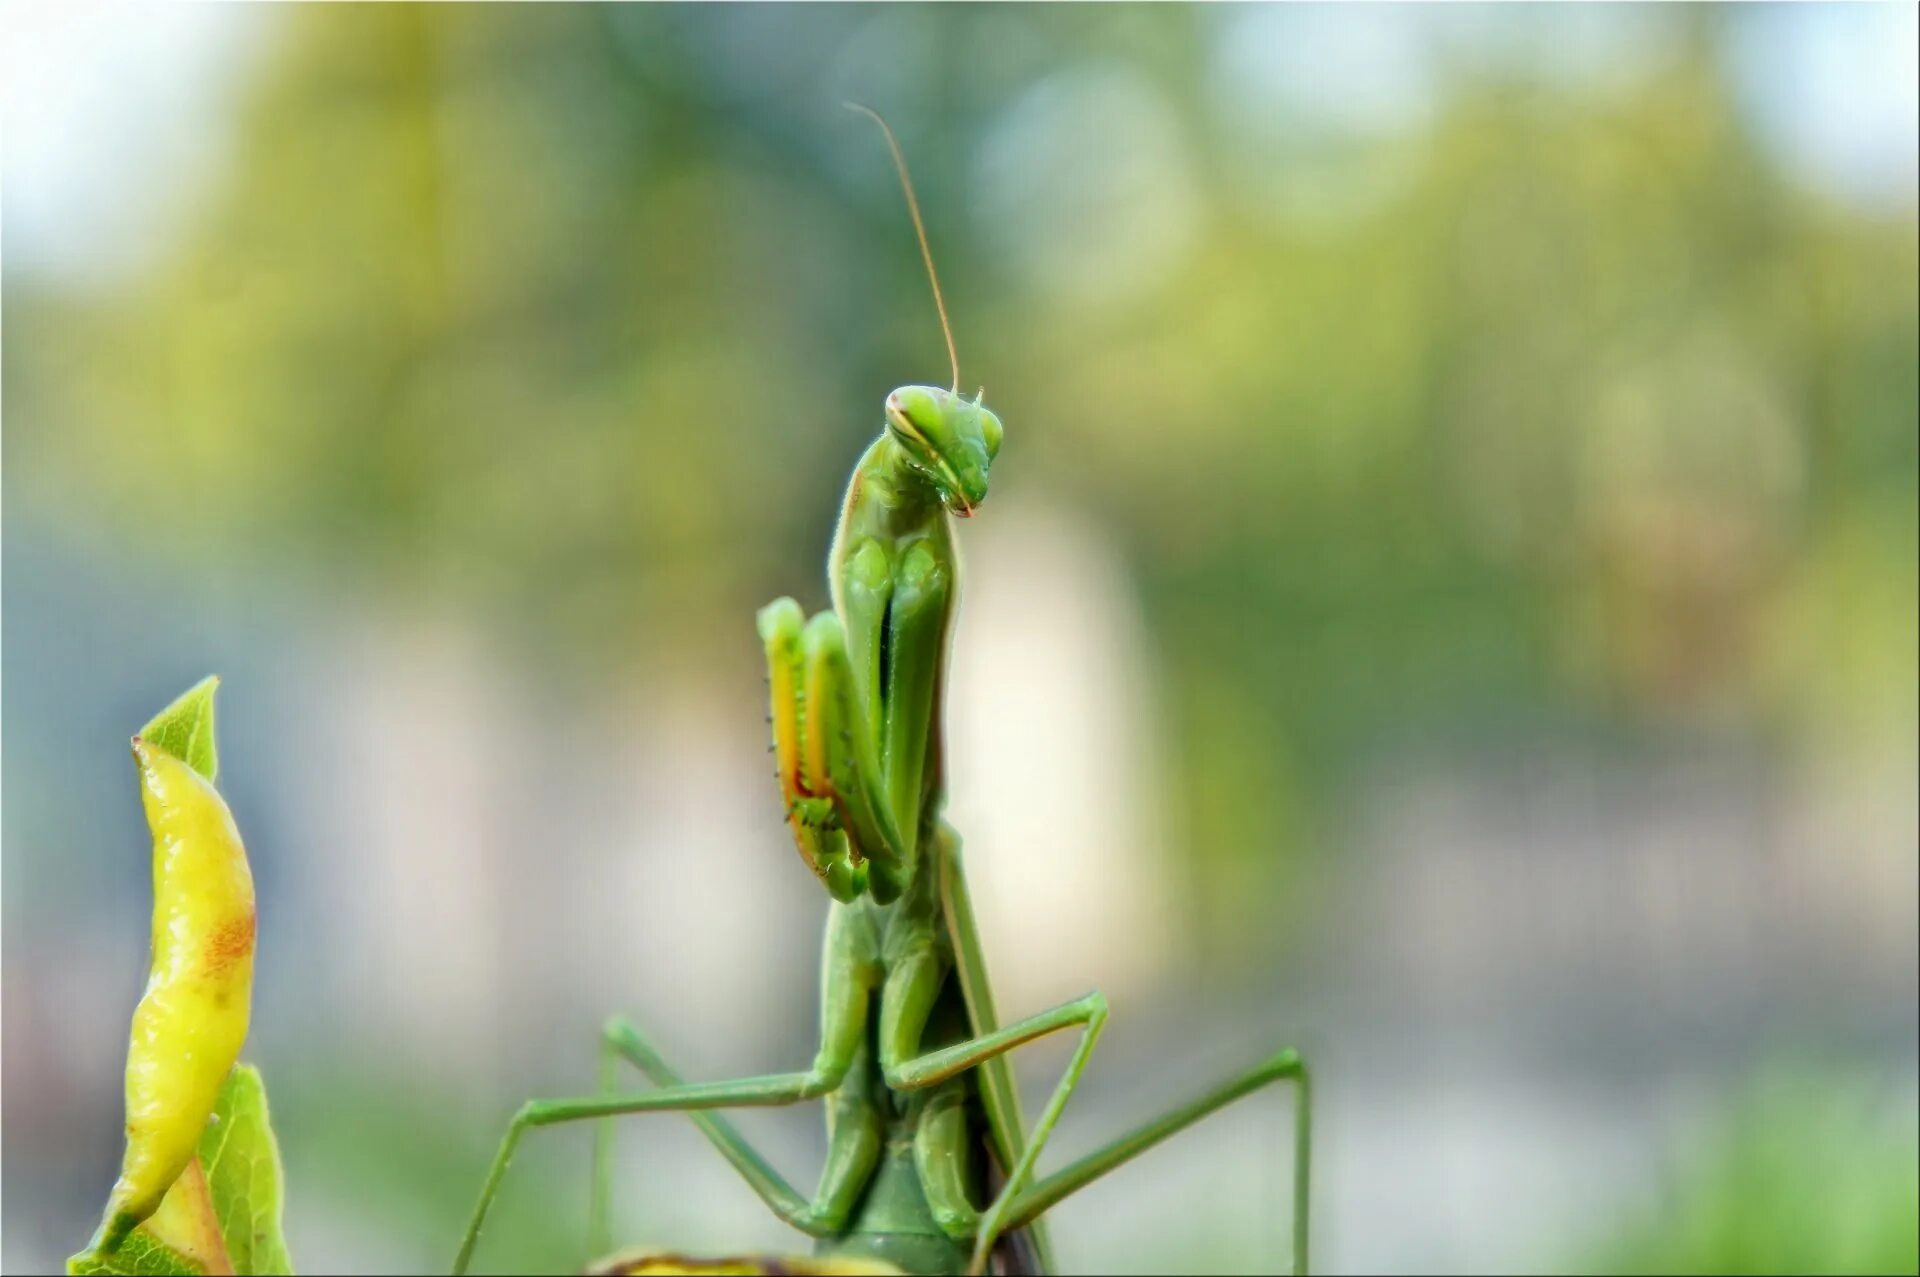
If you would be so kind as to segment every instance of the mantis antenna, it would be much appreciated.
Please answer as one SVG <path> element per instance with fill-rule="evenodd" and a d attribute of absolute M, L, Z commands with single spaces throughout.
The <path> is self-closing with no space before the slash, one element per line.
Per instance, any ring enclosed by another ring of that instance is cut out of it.
<path fill-rule="evenodd" d="M 891 128 L 877 111 L 860 103 L 848 101 L 842 104 L 849 109 L 867 115 L 880 127 L 895 163 L 929 277 L 950 360 L 953 377 L 953 393 L 957 395 L 960 378 L 957 350 L 921 214 L 906 162 Z"/>

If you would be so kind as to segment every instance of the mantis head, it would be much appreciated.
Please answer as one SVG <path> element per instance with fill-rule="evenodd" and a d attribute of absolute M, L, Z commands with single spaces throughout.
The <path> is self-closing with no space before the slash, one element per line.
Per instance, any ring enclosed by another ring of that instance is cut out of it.
<path fill-rule="evenodd" d="M 945 390 L 923 385 L 902 386 L 887 397 L 885 409 L 889 435 L 903 451 L 910 465 L 929 479 L 949 512 L 968 518 L 987 495 L 989 468 L 1001 445 L 1003 430 L 999 417 L 982 405 L 983 391 L 970 402 L 959 395 L 960 369 L 956 346 L 913 185 L 897 141 L 885 120 L 871 108 L 849 102 L 846 106 L 871 118 L 883 133 L 897 171 L 929 279 L 952 370 L 954 390 Z"/>
<path fill-rule="evenodd" d="M 887 397 L 885 408 L 889 434 L 905 452 L 911 465 L 931 480 L 948 510 L 961 517 L 969 517 L 987 496 L 989 470 L 1002 441 L 1003 427 L 997 415 L 983 406 L 977 396 L 972 402 L 949 390 L 917 385 L 898 388 Z"/>

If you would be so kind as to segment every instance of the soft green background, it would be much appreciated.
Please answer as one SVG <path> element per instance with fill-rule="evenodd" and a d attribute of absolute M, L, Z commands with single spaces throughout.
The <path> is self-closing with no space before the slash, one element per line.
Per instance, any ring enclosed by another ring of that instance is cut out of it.
<path fill-rule="evenodd" d="M 254 1039 L 287 1152 L 290 1246 L 307 1270 L 442 1267 L 498 1126 L 521 1096 L 586 1087 L 599 1016 L 630 1009 L 694 1075 L 793 1067 L 808 1051 L 819 894 L 791 859 L 762 759 L 752 609 L 781 592 L 814 606 L 840 486 L 893 384 L 945 378 L 925 283 L 879 138 L 840 98 L 885 110 L 914 164 L 965 365 L 1009 427 L 992 500 L 962 533 L 971 573 L 959 642 L 954 811 L 990 881 L 982 899 L 1011 1010 L 1104 985 L 1116 1019 L 1060 1140 L 1081 1149 L 1158 1098 L 1290 1040 L 1317 1054 L 1325 1080 L 1319 1242 L 1331 1269 L 1915 1270 L 1916 249 L 1913 8 L 400 7 L 39 9 L 15 22 L 5 198 L 5 1268 L 38 1270 L 84 1241 L 117 1159 L 120 1045 L 142 972 L 147 870 L 124 736 L 204 672 L 221 672 L 223 780 L 254 855 L 263 915 Z M 1282 1107 L 1273 1101 L 1195 1133 L 1060 1211 L 1059 1250 L 1077 1269 L 1266 1268 L 1280 1252 Z M 624 1134 L 623 1238 L 696 1247 L 789 1243 L 686 1130 L 642 1123 Z M 581 1260 L 585 1140 L 556 1134 L 529 1144 L 483 1262 L 564 1268 Z M 813 1115 L 747 1122 L 803 1181 L 820 1145 Z M 1022 1078 L 1043 1086 L 1064 1057 L 1040 1048 Z"/>

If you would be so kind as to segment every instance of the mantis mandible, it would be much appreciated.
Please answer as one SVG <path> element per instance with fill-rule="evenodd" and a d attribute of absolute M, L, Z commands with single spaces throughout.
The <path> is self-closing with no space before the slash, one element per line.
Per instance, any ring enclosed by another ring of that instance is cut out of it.
<path fill-rule="evenodd" d="M 849 103 L 878 122 L 896 165 L 933 291 L 954 376 L 951 389 L 907 385 L 886 396 L 884 428 L 854 468 L 827 565 L 832 607 L 809 618 L 792 598 L 776 600 L 757 615 L 769 672 L 773 750 L 790 828 L 802 859 L 832 897 L 825 931 L 820 1047 L 807 1069 L 720 1082 L 686 1083 L 623 1016 L 602 1028 L 601 1095 L 527 1102 L 510 1121 L 452 1269 L 463 1274 L 516 1144 L 528 1129 L 635 1113 L 685 1112 L 777 1217 L 814 1238 L 819 1255 L 882 1260 L 912 1274 L 1050 1272 L 1053 1263 L 1042 1217 L 1055 1203 L 1214 1111 L 1283 1078 L 1296 1083 L 1292 1262 L 1306 1271 L 1310 1144 L 1309 1076 L 1298 1051 L 1281 1052 L 1046 1177 L 1034 1170 L 1106 1024 L 1109 1006 L 1099 991 L 1003 1026 L 994 1008 L 956 831 L 944 821 L 942 698 L 959 579 L 952 517 L 970 518 L 984 501 L 1004 430 L 996 413 L 961 395 L 958 358 L 915 193 L 896 139 L 877 112 Z M 814 1195 L 804 1199 L 718 1110 L 793 1104 L 826 1100 L 829 1151 Z M 1007 1054 L 1022 1044 L 1068 1028 L 1080 1033 L 1068 1064 L 1031 1131 L 1025 1125 Z M 606 1252 L 610 1122 L 597 1132 L 591 1231 L 596 1253 Z M 612 1093 L 623 1059 L 657 1089 Z"/>

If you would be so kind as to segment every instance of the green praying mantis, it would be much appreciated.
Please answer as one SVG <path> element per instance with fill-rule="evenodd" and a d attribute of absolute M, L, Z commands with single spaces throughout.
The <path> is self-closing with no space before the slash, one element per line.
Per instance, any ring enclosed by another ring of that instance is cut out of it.
<path fill-rule="evenodd" d="M 849 103 L 879 123 L 897 169 L 932 287 L 953 373 L 952 389 L 907 385 L 886 396 L 884 429 L 855 465 L 827 564 L 832 607 L 809 618 L 790 597 L 769 604 L 757 617 L 769 672 L 773 750 L 789 825 L 802 859 L 831 895 L 824 945 L 820 1047 L 808 1069 L 725 1081 L 687 1083 L 624 1016 L 610 1019 L 602 1031 L 600 1095 L 528 1101 L 512 1118 L 485 1181 L 452 1270 L 464 1274 L 513 1152 L 528 1129 L 640 1113 L 685 1112 L 777 1217 L 816 1240 L 816 1254 L 843 1260 L 876 1260 L 913 1274 L 1045 1273 L 1054 1270 L 1044 1214 L 1061 1200 L 1207 1115 L 1276 1081 L 1296 1084 L 1292 1254 L 1295 1272 L 1307 1271 L 1311 1132 L 1309 1076 L 1299 1052 L 1286 1049 L 1053 1173 L 1036 1179 L 1036 1165 L 1092 1054 L 1110 1013 L 1099 991 L 1006 1025 L 994 1008 L 957 832 L 941 818 L 945 789 L 942 719 L 947 656 L 960 583 L 952 517 L 970 518 L 984 501 L 1004 430 L 997 414 L 961 394 L 958 356 L 912 182 L 895 136 L 877 112 Z M 826 1101 L 828 1154 L 813 1197 L 803 1198 L 718 1110 Z M 1080 1039 L 1036 1123 L 1027 1129 L 1007 1055 L 1022 1043 L 1074 1028 Z M 606 1253 L 611 1123 L 601 1120 L 595 1147 L 591 1243 Z M 614 1093 L 621 1061 L 636 1068 L 656 1089 Z"/>

